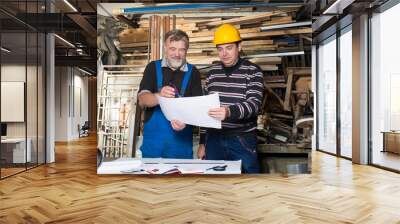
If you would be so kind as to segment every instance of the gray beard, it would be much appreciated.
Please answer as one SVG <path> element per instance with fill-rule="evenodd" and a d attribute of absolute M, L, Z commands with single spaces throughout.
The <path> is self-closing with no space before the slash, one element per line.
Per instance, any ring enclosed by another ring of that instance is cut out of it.
<path fill-rule="evenodd" d="M 184 64 L 185 64 L 186 60 L 184 59 L 181 60 L 180 63 L 176 63 L 178 62 L 175 60 L 171 60 L 167 59 L 168 65 L 170 67 L 174 69 L 178 69 L 179 68 Z"/>

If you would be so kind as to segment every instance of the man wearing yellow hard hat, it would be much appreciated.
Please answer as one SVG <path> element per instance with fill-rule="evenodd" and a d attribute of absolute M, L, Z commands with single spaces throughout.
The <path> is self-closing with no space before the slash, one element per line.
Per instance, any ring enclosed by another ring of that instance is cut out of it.
<path fill-rule="evenodd" d="M 256 149 L 257 141 L 256 133 L 257 117 L 263 100 L 264 84 L 262 70 L 255 64 L 240 57 L 241 45 L 241 39 L 239 31 L 233 26 L 229 24 L 224 24 L 216 29 L 213 42 L 216 46 L 221 63 L 213 66 L 207 76 L 205 84 L 205 94 L 219 93 L 221 107 L 209 110 L 209 116 L 222 121 L 222 129 L 208 129 L 202 130 L 200 138 L 200 145 L 198 149 L 198 157 L 210 160 L 242 160 L 242 172 L 247 173 L 259 173 L 259 167 Z"/>

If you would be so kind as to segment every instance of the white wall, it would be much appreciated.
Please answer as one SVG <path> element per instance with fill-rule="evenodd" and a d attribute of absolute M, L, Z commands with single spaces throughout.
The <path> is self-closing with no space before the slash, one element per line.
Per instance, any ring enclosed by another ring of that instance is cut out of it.
<path fill-rule="evenodd" d="M 25 82 L 25 78 L 26 70 L 25 65 L 11 64 L 1 65 L 1 81 L 18 81 Z M 25 137 L 25 123 L 23 122 L 10 122 L 12 123 L 7 123 L 7 137 Z M 7 108 L 1 108 L 1 110 L 7 110 Z"/>
<path fill-rule="evenodd" d="M 56 67 L 55 70 L 55 141 L 68 141 L 68 136 L 69 104 L 69 95 L 68 97 L 70 80 L 69 71 L 69 67 Z"/>
<path fill-rule="evenodd" d="M 88 119 L 88 78 L 82 75 L 85 75 L 75 68 L 69 67 L 56 67 L 56 80 L 55 87 L 56 85 L 55 98 L 55 124 L 56 126 L 55 141 L 67 141 L 79 138 L 78 128 L 78 124 L 83 125 Z"/>
<path fill-rule="evenodd" d="M 1 66 L 1 81 L 6 81 L 13 82 L 17 81 L 20 82 L 24 82 L 26 83 L 25 77 L 26 73 L 26 68 L 24 63 L 24 65 L 16 64 L 6 64 Z M 25 122 L 8 122 L 7 125 L 7 136 L 10 137 L 25 137 Z M 36 91 L 35 94 L 31 93 L 30 93 L 28 91 L 28 97 L 36 96 Z M 34 68 L 32 66 L 28 66 L 28 72 Z M 28 115 L 28 121 L 32 120 L 29 114 Z M 1 110 L 7 110 L 7 108 L 1 108 Z M 29 103 L 32 100 L 28 100 Z"/>
<path fill-rule="evenodd" d="M 83 125 L 85 121 L 88 121 L 88 78 L 83 76 L 81 72 L 77 70 L 75 70 L 74 81 L 73 86 L 74 84 L 74 93 L 73 91 L 74 96 L 72 96 L 74 100 L 74 107 L 72 111 L 72 115 L 73 119 L 71 121 L 72 131 L 71 129 L 71 134 L 74 138 L 78 138 L 79 133 L 77 128 L 78 124 Z M 80 99 L 80 103 L 78 102 Z M 78 110 L 80 109 L 81 111 Z"/>

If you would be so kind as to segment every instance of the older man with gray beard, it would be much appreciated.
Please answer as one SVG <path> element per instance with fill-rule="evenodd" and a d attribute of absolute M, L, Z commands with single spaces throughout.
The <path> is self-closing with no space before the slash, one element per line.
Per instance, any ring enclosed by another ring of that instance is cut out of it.
<path fill-rule="evenodd" d="M 153 61 L 146 66 L 140 86 L 138 95 L 139 105 L 145 109 L 143 139 L 143 143 L 141 147 L 142 157 L 147 158 L 172 158 L 189 159 L 193 158 L 193 145 L 192 126 L 183 123 L 177 120 L 169 122 L 161 111 L 156 95 L 170 98 L 181 97 L 198 96 L 202 95 L 202 90 L 199 71 L 192 65 L 186 62 L 186 56 L 189 45 L 189 38 L 187 34 L 180 30 L 173 30 L 166 33 L 164 39 L 164 56 L 162 60 Z"/>

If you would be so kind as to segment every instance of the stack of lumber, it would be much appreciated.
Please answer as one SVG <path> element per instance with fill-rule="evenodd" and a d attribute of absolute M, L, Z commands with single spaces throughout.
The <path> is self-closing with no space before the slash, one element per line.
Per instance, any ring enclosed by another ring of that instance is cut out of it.
<path fill-rule="evenodd" d="M 217 27 L 225 23 L 232 24 L 238 28 L 243 40 L 242 45 L 243 54 L 252 61 L 256 63 L 265 71 L 276 71 L 281 63 L 281 57 L 271 57 L 251 58 L 254 55 L 292 50 L 298 50 L 298 43 L 294 46 L 290 46 L 290 43 L 280 40 L 284 37 L 291 36 L 299 38 L 299 35 L 309 35 L 312 31 L 310 27 L 296 27 L 271 29 L 263 32 L 260 27 L 268 27 L 285 24 L 295 23 L 296 9 L 290 8 L 288 9 L 276 9 L 272 11 L 260 12 L 243 16 L 234 16 L 234 14 L 224 17 L 201 17 L 188 15 L 184 18 L 176 16 L 153 16 L 141 18 L 139 22 L 140 27 L 136 29 L 129 29 L 122 31 L 119 35 L 120 48 L 123 55 L 128 63 L 134 65 L 146 64 L 148 59 L 154 60 L 162 57 L 162 35 L 167 31 L 174 28 L 183 30 L 189 35 L 190 41 L 190 45 L 187 56 L 188 62 L 198 65 L 209 65 L 219 60 L 217 54 L 216 48 L 212 43 L 214 32 Z"/>

